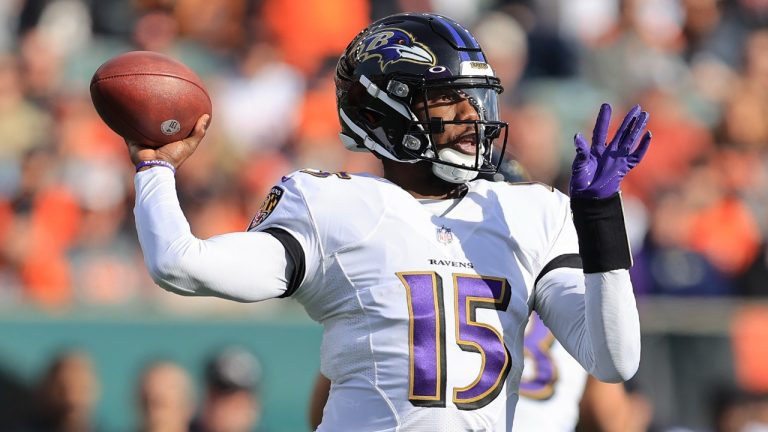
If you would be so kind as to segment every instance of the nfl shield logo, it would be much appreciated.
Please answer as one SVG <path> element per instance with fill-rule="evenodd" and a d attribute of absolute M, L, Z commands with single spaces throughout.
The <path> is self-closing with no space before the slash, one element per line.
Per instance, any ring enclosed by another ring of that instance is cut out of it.
<path fill-rule="evenodd" d="M 437 228 L 437 240 L 441 243 L 446 244 L 451 243 L 453 239 L 453 235 L 451 229 L 444 226 L 439 227 L 441 228 Z"/>

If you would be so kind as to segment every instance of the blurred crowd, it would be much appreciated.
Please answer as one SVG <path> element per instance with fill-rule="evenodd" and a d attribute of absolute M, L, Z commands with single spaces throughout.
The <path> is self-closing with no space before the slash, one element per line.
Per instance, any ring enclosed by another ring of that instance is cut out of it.
<path fill-rule="evenodd" d="M 135 412 L 135 432 L 256 432 L 262 415 L 261 382 L 262 371 L 260 360 L 251 352 L 239 346 L 226 346 L 211 353 L 201 366 L 201 379 L 199 387 L 195 385 L 196 374 L 171 359 L 149 359 L 135 378 L 135 388 L 125 390 L 133 393 L 134 406 L 124 408 L 128 412 Z M 5 398 L 0 414 L 0 429 L 9 432 L 96 432 L 114 430 L 106 426 L 96 411 L 100 396 L 100 378 L 94 361 L 88 352 L 73 347 L 55 354 L 37 381 L 28 387 L 18 387 L 12 390 L 5 386 L 2 393 Z"/>
<path fill-rule="evenodd" d="M 0 8 L 0 136 L 0 293 L 4 304 L 29 303 L 52 310 L 77 305 L 116 305 L 151 300 L 156 292 L 143 269 L 132 222 L 132 173 L 122 140 L 101 123 L 89 100 L 88 80 L 99 65 L 112 56 L 132 49 L 166 52 L 193 67 L 206 82 L 214 104 L 213 122 L 206 142 L 177 176 L 181 201 L 195 234 L 201 238 L 246 227 L 269 187 L 284 174 L 298 168 L 379 172 L 378 160 L 366 154 L 347 153 L 339 143 L 333 79 L 336 58 L 353 35 L 373 19 L 405 9 L 437 11 L 453 17 L 473 29 L 505 85 L 501 113 L 511 127 L 506 159 L 521 177 L 565 188 L 573 154 L 572 133 L 588 133 L 600 102 L 609 101 L 618 112 L 637 102 L 651 113 L 652 147 L 644 163 L 628 177 L 624 191 L 635 261 L 633 276 L 638 294 L 754 296 L 768 293 L 765 249 L 768 226 L 768 54 L 767 4 L 761 1 L 671 0 L 511 1 L 391 1 L 171 0 L 14 0 Z"/>
<path fill-rule="evenodd" d="M 653 141 L 644 162 L 627 177 L 624 186 L 625 209 L 635 261 L 632 274 L 637 296 L 722 296 L 748 298 L 768 296 L 768 1 L 762 0 L 140 0 L 7 0 L 0 2 L 0 304 L 2 308 L 24 306 L 60 313 L 75 307 L 122 307 L 129 305 L 173 311 L 178 301 L 153 285 L 144 268 L 132 220 L 133 172 L 123 142 L 102 123 L 91 105 L 88 82 L 98 66 L 112 56 L 134 49 L 164 52 L 188 64 L 204 79 L 213 102 L 213 119 L 206 141 L 177 174 L 180 199 L 193 231 L 200 238 L 245 228 L 272 184 L 284 174 L 299 168 L 379 173 L 379 162 L 371 155 L 347 152 L 339 142 L 333 76 L 336 60 L 351 38 L 371 21 L 404 10 L 441 12 L 463 23 L 475 33 L 506 89 L 502 96 L 502 117 L 511 125 L 504 169 L 523 179 L 544 182 L 567 192 L 573 133 L 589 134 L 601 102 L 608 101 L 619 114 L 638 102 L 651 114 Z M 762 376 L 761 390 L 768 390 L 768 376 L 759 364 L 743 383 Z M 764 312 L 751 328 L 760 328 L 766 321 Z"/>

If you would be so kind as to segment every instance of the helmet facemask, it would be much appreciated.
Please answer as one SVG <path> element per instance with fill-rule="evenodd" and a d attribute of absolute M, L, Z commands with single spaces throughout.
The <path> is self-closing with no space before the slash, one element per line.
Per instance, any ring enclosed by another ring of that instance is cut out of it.
<path fill-rule="evenodd" d="M 503 134 L 501 154 L 506 146 L 507 124 L 499 121 L 498 106 L 498 94 L 501 89 L 498 85 L 489 84 L 479 86 L 464 82 L 467 79 L 459 79 L 442 80 L 424 85 L 412 104 L 411 109 L 415 118 L 403 140 L 404 151 L 419 159 L 432 162 L 433 173 L 443 180 L 453 183 L 461 183 L 472 180 L 480 173 L 496 173 L 498 164 L 492 163 L 493 142 Z"/>

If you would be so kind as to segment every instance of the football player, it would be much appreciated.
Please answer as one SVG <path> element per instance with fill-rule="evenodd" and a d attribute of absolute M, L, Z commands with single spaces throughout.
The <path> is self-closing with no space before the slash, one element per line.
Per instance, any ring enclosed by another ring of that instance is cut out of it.
<path fill-rule="evenodd" d="M 332 383 L 319 431 L 427 431 L 510 430 L 523 364 L 523 336 L 529 314 L 534 310 L 585 369 L 603 381 L 618 382 L 632 377 L 638 367 L 640 351 L 639 321 L 628 272 L 631 263 L 619 192 L 621 180 L 641 159 L 650 142 L 650 133 L 643 134 L 649 115 L 636 106 L 629 111 L 614 137 L 608 141 L 609 105 L 601 107 L 591 145 L 577 134 L 570 202 L 565 195 L 539 184 L 514 185 L 472 179 L 497 170 L 492 158 L 493 141 L 506 142 L 507 126 L 499 120 L 497 96 L 503 89 L 473 36 L 456 22 L 435 14 L 401 13 L 376 21 L 354 38 L 339 60 L 335 77 L 342 143 L 350 150 L 370 152 L 382 161 L 384 177 L 305 169 L 287 175 L 274 186 L 246 232 L 225 234 L 204 240 L 193 237 L 178 202 L 173 174 L 203 139 L 209 116 L 201 116 L 191 137 L 154 149 L 127 143 L 136 168 L 136 224 L 147 267 L 158 286 L 183 295 L 209 295 L 245 302 L 292 296 L 325 328 L 321 351 L 321 371 Z"/>
<path fill-rule="evenodd" d="M 524 344 L 524 366 L 520 384 L 519 398 L 515 411 L 515 419 L 512 431 L 566 432 L 575 430 L 581 414 L 601 431 L 623 432 L 644 430 L 648 420 L 643 418 L 641 413 L 633 413 L 632 403 L 621 383 L 606 383 L 589 376 L 581 366 L 563 347 L 546 327 L 537 313 L 533 313 L 526 328 Z M 315 430 L 322 422 L 323 410 L 328 398 L 331 382 L 321 374 L 317 375 L 310 399 L 308 416 L 311 429 Z"/>
<path fill-rule="evenodd" d="M 532 313 L 525 333 L 524 352 L 525 364 L 520 385 L 519 399 L 516 409 L 515 420 L 512 431 L 566 432 L 575 430 L 581 414 L 599 430 L 609 432 L 626 432 L 640 430 L 635 424 L 642 422 L 641 416 L 632 417 L 632 402 L 621 384 L 601 382 L 591 377 L 555 338 L 536 313 Z"/>

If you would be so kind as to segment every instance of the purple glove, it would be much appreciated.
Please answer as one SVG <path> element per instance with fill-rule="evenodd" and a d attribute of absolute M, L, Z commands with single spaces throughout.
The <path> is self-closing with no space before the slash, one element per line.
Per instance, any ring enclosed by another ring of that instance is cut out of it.
<path fill-rule="evenodd" d="M 572 175 L 570 183 L 570 197 L 575 198 L 602 199 L 610 197 L 619 191 L 621 181 L 627 173 L 639 163 L 648 149 L 651 139 L 651 132 L 647 131 L 637 147 L 632 151 L 640 135 L 647 125 L 649 115 L 640 109 L 640 105 L 635 105 L 628 113 L 610 143 L 606 143 L 611 114 L 611 107 L 605 102 L 601 107 L 594 129 L 591 147 L 587 143 L 582 134 L 578 134 L 573 138 L 576 149 L 576 155 L 572 165 Z"/>

